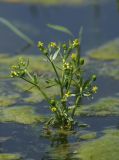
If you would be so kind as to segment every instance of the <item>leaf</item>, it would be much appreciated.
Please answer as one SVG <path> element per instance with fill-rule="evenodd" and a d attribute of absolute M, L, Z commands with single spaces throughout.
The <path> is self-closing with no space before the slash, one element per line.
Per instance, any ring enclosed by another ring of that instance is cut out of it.
<path fill-rule="evenodd" d="M 87 87 L 90 83 L 91 82 L 90 79 L 88 81 L 87 79 L 83 85 L 83 89 L 85 89 L 85 87 Z"/>
<path fill-rule="evenodd" d="M 48 27 L 58 31 L 60 31 L 70 35 L 73 36 L 72 32 L 70 30 L 63 26 L 50 24 L 47 24 Z"/>
<path fill-rule="evenodd" d="M 79 32 L 79 36 L 80 42 L 81 44 L 83 32 L 83 29 L 82 25 Z"/>
<path fill-rule="evenodd" d="M 44 88 L 50 88 L 57 85 L 58 84 L 53 84 L 51 85 L 50 85 Z"/>
<path fill-rule="evenodd" d="M 58 54 L 60 50 L 60 48 L 58 48 L 54 54 L 52 58 L 52 60 L 55 60 L 58 55 Z"/>
<path fill-rule="evenodd" d="M 34 83 L 37 84 L 38 82 L 38 78 L 37 74 L 35 74 L 33 75 L 34 81 Z"/>
<path fill-rule="evenodd" d="M 22 32 L 10 22 L 4 18 L 0 17 L 0 22 L 6 26 L 13 32 L 22 39 L 31 45 L 35 44 L 34 43 L 33 40 L 32 40 Z"/>

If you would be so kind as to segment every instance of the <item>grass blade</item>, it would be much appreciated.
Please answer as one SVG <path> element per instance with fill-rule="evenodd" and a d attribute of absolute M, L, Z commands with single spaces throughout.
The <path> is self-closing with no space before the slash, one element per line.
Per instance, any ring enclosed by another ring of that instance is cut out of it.
<path fill-rule="evenodd" d="M 58 31 L 63 32 L 72 36 L 73 36 L 72 32 L 70 30 L 63 26 L 55 25 L 51 24 L 47 24 L 48 27 Z"/>
<path fill-rule="evenodd" d="M 7 27 L 18 36 L 25 41 L 31 45 L 35 44 L 34 43 L 33 40 L 32 40 L 27 36 L 23 33 L 16 27 L 10 22 L 4 18 L 0 17 L 0 22 L 6 26 Z"/>

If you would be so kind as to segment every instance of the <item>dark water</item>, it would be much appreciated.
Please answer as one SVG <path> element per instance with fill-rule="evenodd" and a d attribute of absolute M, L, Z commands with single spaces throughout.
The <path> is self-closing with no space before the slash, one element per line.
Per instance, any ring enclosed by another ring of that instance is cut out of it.
<path fill-rule="evenodd" d="M 51 41 L 65 41 L 72 37 L 63 33 L 52 30 L 47 27 L 48 23 L 60 25 L 68 27 L 73 33 L 76 38 L 82 25 L 84 29 L 83 35 L 83 39 L 82 52 L 85 52 L 102 44 L 108 41 L 119 37 L 119 13 L 118 0 L 109 0 L 104 3 L 101 1 L 95 0 L 96 4 L 71 7 L 72 6 L 57 6 L 47 7 L 40 5 L 26 5 L 8 4 L 0 3 L 0 16 L 5 18 L 9 20 L 17 26 L 37 43 L 38 40 Z M 17 53 L 14 51 L 19 51 L 26 43 L 19 38 L 11 32 L 0 23 L 0 51 L 6 53 L 6 52 L 11 53 Z M 25 51 L 28 53 L 38 53 L 37 49 L 35 47 L 29 51 Z"/>
<path fill-rule="evenodd" d="M 65 34 L 51 29 L 46 26 L 48 23 L 66 26 L 73 32 L 76 38 L 80 28 L 82 25 L 84 29 L 82 45 L 82 52 L 84 53 L 89 50 L 95 48 L 108 41 L 119 37 L 119 0 L 109 0 L 104 3 L 101 1 L 96 0 L 98 3 L 88 5 L 71 7 L 72 6 L 56 6 L 48 7 L 37 5 L 28 5 L 8 4 L 0 3 L 0 17 L 3 17 L 9 20 L 30 37 L 37 43 L 38 40 L 42 40 L 47 42 L 56 40 L 57 41 L 65 41 L 72 37 Z M 0 144 L 0 152 L 3 153 L 7 152 L 9 153 L 13 153 L 17 152 L 22 154 L 25 160 L 50 160 L 57 159 L 52 157 L 50 152 L 56 152 L 58 146 L 57 142 L 53 145 L 52 141 L 45 138 L 41 137 L 42 127 L 40 126 L 33 126 L 21 125 L 10 123 L 6 123 L 4 124 L 0 124 L 0 137 L 12 137 L 7 141 Z M 19 38 L 2 24 L 0 24 L 0 52 L 3 53 L 17 54 L 21 53 L 28 54 L 38 54 L 38 50 L 35 46 L 27 50 L 22 51 L 22 47 L 23 47 L 27 44 Z M 84 130 L 91 131 L 96 131 L 99 136 L 101 135 L 103 130 L 108 127 L 119 128 L 119 117 L 105 117 L 101 118 L 89 117 L 80 118 L 80 122 L 81 121 L 90 125 L 90 127 Z M 100 97 L 113 95 L 119 91 L 117 85 L 113 85 L 114 81 L 110 79 L 104 78 L 99 78 L 97 83 L 101 84 L 99 93 L 96 98 Z M 62 159 L 66 160 L 69 155 L 73 153 L 74 149 L 74 144 L 77 143 L 77 138 L 73 135 L 68 137 L 66 143 L 68 147 L 61 146 L 61 148 L 65 148 L 70 151 Z M 114 82 L 118 85 L 118 80 Z M 40 111 L 44 113 L 44 110 Z"/>
<path fill-rule="evenodd" d="M 41 137 L 41 134 L 42 130 L 40 126 L 33 126 L 21 125 L 10 123 L 6 123 L 4 124 L 0 124 L 0 137 L 11 137 L 9 140 L 3 143 L 0 143 L 0 153 L 8 152 L 9 153 L 21 153 L 23 156 L 25 160 L 32 160 L 30 159 L 37 160 L 43 160 L 45 159 L 50 160 L 54 158 L 50 156 L 53 155 L 53 151 L 55 153 L 60 145 L 63 147 L 64 147 L 64 145 L 59 143 L 58 145 L 57 141 L 54 142 L 45 138 Z M 113 127 L 114 128 L 119 128 L 119 117 L 106 117 L 98 118 L 100 117 L 93 118 L 95 117 L 90 117 L 88 118 L 79 118 L 80 122 L 86 123 L 90 125 L 90 127 L 85 129 L 85 131 L 96 131 L 98 136 L 102 135 L 103 134 L 102 131 L 107 128 Z M 65 155 L 65 156 L 69 156 L 67 155 L 70 154 L 72 155 L 75 148 L 75 142 L 77 146 L 77 149 L 79 145 L 80 146 L 79 136 L 78 138 L 74 135 L 67 137 L 67 141 L 65 141 L 65 145 L 67 145 L 67 149 L 71 148 L 70 152 Z M 64 159 L 64 157 L 61 158 Z"/>

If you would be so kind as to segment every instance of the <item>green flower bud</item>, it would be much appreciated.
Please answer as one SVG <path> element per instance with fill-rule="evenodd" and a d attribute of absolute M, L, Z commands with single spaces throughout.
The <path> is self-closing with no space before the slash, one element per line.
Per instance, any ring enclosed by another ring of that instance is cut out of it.
<path fill-rule="evenodd" d="M 50 45 L 52 48 L 57 48 L 57 46 L 55 42 L 51 42 Z"/>
<path fill-rule="evenodd" d="M 67 48 L 66 44 L 63 44 L 62 47 L 64 50 L 67 50 Z"/>
<path fill-rule="evenodd" d="M 50 102 L 51 105 L 54 106 L 56 105 L 56 103 L 54 99 L 53 98 Z"/>
<path fill-rule="evenodd" d="M 56 112 L 57 110 L 57 108 L 56 107 L 52 107 L 51 110 L 52 112 Z"/>
<path fill-rule="evenodd" d="M 46 48 L 43 52 L 45 54 L 43 55 L 48 55 L 48 52 Z"/>
<path fill-rule="evenodd" d="M 92 75 L 92 80 L 95 81 L 96 81 L 96 77 L 97 79 L 96 75 Z"/>
<path fill-rule="evenodd" d="M 79 46 L 80 44 L 79 40 L 77 39 L 76 38 L 73 42 L 73 46 L 74 48 Z"/>
<path fill-rule="evenodd" d="M 84 63 L 84 59 L 82 57 L 80 60 L 80 65 L 83 65 Z"/>

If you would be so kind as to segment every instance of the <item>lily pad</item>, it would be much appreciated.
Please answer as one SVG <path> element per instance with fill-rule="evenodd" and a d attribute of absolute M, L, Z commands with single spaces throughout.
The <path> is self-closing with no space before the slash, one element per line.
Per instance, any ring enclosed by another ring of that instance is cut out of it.
<path fill-rule="evenodd" d="M 4 123 L 5 122 L 14 122 L 24 124 L 30 124 L 28 125 L 32 124 L 42 122 L 44 119 L 42 115 L 40 115 L 36 114 L 32 107 L 26 106 L 18 106 L 16 107 L 12 107 L 1 109 L 0 110 L 0 122 Z"/>
<path fill-rule="evenodd" d="M 107 133 L 103 136 L 102 137 L 97 139 L 98 140 L 94 140 L 91 142 L 86 142 L 82 144 L 81 145 L 77 152 L 78 152 L 76 156 L 74 157 L 78 159 L 78 158 L 82 160 L 110 160 L 115 159 L 113 160 L 118 160 L 119 154 L 119 130 L 114 130 L 114 131 Z M 117 134 L 114 134 L 115 133 Z"/>
<path fill-rule="evenodd" d="M 19 154 L 12 154 L 4 153 L 0 153 L 0 160 L 21 160 L 21 155 Z"/>
<path fill-rule="evenodd" d="M 86 116 L 100 116 L 115 115 L 119 115 L 119 100 L 118 98 L 108 97 L 106 98 L 102 98 L 96 102 L 89 105 L 82 106 L 78 109 L 76 113 L 77 115 Z"/>

